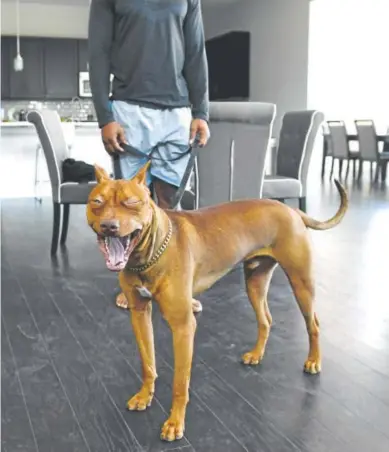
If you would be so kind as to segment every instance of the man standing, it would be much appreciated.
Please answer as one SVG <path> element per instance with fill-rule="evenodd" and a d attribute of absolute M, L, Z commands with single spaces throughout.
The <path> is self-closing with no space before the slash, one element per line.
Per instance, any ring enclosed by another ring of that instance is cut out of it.
<path fill-rule="evenodd" d="M 151 157 L 148 179 L 148 183 L 152 182 L 160 207 L 169 208 L 183 176 L 190 156 L 186 151 L 197 137 L 199 146 L 205 146 L 209 137 L 208 120 L 208 72 L 200 0 L 92 0 L 89 21 L 89 70 L 92 95 L 105 149 L 117 158 L 120 166 L 120 178 L 132 179 Z M 125 308 L 129 304 L 122 293 L 116 299 L 117 306 Z M 122 144 L 127 144 L 139 152 L 135 155 L 124 150 Z M 114 76 L 112 93 L 110 97 L 110 74 Z"/>
<path fill-rule="evenodd" d="M 187 152 L 190 144 L 197 138 L 200 146 L 205 146 L 209 137 L 208 120 L 208 72 L 200 0 L 92 0 L 89 21 L 89 67 L 91 91 L 105 149 L 112 155 L 116 154 L 120 166 L 121 178 L 128 179 L 134 177 L 150 157 L 151 161 L 147 182 L 153 183 L 160 207 L 169 208 L 171 200 L 179 187 L 190 156 Z M 123 142 L 145 155 L 135 155 L 123 149 Z M 111 98 L 109 91 L 111 73 L 114 77 Z"/>

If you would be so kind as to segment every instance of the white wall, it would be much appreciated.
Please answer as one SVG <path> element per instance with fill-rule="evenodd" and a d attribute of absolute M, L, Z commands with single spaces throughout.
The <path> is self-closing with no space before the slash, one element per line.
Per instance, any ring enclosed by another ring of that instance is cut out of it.
<path fill-rule="evenodd" d="M 20 30 L 22 36 L 58 37 L 67 38 L 86 38 L 88 21 L 89 8 L 88 4 L 81 6 L 73 5 L 51 4 L 43 4 L 37 3 L 22 3 L 20 6 Z M 1 35 L 16 35 L 16 1 L 3 0 L 1 3 Z"/>
<path fill-rule="evenodd" d="M 242 0 L 232 5 L 203 7 L 204 22 L 207 39 L 229 31 L 249 31 L 251 35 L 250 82 L 250 101 L 257 101 L 274 102 L 277 106 L 277 119 L 274 132 L 278 131 L 281 116 L 287 111 L 307 108 L 308 48 L 309 22 L 309 0 Z M 230 70 L 238 70 L 232 66 Z"/>

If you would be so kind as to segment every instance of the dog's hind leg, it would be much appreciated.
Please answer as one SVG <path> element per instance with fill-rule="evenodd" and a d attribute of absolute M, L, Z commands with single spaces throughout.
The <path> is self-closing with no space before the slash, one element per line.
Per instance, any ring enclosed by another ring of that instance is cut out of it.
<path fill-rule="evenodd" d="M 244 271 L 246 284 L 247 294 L 255 312 L 258 325 L 258 335 L 256 343 L 253 349 L 249 352 L 244 354 L 242 358 L 244 364 L 249 365 L 255 365 L 259 363 L 263 357 L 267 341 L 269 336 L 272 319 L 268 306 L 267 299 L 267 295 L 270 282 L 272 275 L 277 264 L 271 257 L 255 257 L 244 262 Z"/>
<path fill-rule="evenodd" d="M 314 311 L 313 305 L 315 294 L 312 270 L 312 260 L 310 247 L 307 236 L 297 243 L 280 244 L 282 251 L 278 259 L 277 247 L 274 251 L 275 257 L 285 272 L 290 282 L 296 299 L 305 321 L 309 339 L 309 352 L 308 357 L 304 365 L 304 371 L 311 374 L 318 374 L 321 370 L 321 357 L 319 337 L 319 322 L 316 314 Z"/>

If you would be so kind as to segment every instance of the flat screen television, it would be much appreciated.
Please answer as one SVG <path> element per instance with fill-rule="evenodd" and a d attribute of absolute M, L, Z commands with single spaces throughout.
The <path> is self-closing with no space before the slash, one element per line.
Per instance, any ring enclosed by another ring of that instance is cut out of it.
<path fill-rule="evenodd" d="M 206 41 L 206 50 L 208 62 L 209 80 L 209 96 L 211 101 L 230 100 L 248 100 L 250 93 L 250 33 L 243 31 L 233 31 L 213 38 Z"/>

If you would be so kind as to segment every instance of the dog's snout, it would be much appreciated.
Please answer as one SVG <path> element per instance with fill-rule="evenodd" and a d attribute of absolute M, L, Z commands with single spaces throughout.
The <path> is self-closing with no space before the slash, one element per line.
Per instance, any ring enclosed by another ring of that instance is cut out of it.
<path fill-rule="evenodd" d="M 109 233 L 113 234 L 118 232 L 120 227 L 119 221 L 117 220 L 102 220 L 100 224 L 101 232 L 110 234 Z"/>

